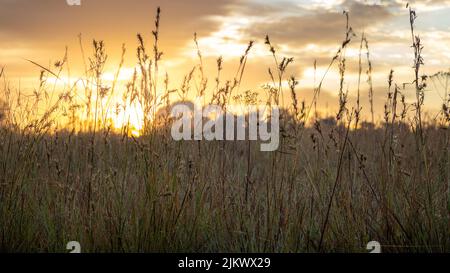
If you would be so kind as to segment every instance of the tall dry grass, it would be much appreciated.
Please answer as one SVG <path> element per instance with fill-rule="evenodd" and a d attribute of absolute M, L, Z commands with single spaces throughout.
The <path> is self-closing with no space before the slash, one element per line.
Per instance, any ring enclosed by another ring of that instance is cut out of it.
<path fill-rule="evenodd" d="M 80 35 L 80 47 L 85 63 L 82 91 L 75 85 L 67 86 L 57 98 L 51 98 L 55 87 L 48 83 L 47 76 L 59 77 L 68 68 L 67 54 L 50 69 L 35 63 L 41 70 L 40 83 L 32 98 L 20 94 L 7 80 L 3 68 L 0 75 L 3 84 L 0 141 L 0 252 L 64 252 L 67 241 L 79 240 L 85 252 L 211 252 L 362 252 L 369 241 L 378 240 L 387 252 L 448 252 L 450 248 L 449 220 L 450 212 L 449 96 L 447 87 L 448 73 L 437 74 L 430 78 L 445 90 L 442 111 L 435 119 L 424 120 L 422 105 L 427 78 L 420 75 L 423 63 L 421 42 L 414 29 L 415 12 L 410 8 L 415 79 L 416 103 L 407 104 L 403 88 L 396 83 L 394 70 L 389 73 L 383 123 L 375 127 L 373 113 L 372 64 L 370 60 L 367 32 L 360 37 L 358 100 L 356 106 L 349 105 L 343 83 L 346 76 L 346 49 L 356 36 L 351 27 L 349 14 L 345 13 L 346 22 L 345 37 L 314 90 L 314 100 L 308 106 L 296 92 L 298 82 L 294 76 L 286 77 L 286 68 L 295 60 L 280 56 L 268 35 L 265 40 L 276 67 L 268 70 L 271 83 L 264 87 L 268 106 L 283 106 L 280 147 L 276 153 L 262 153 L 250 141 L 174 142 L 170 136 L 171 119 L 162 109 L 169 109 L 175 94 L 182 103 L 194 92 L 199 95 L 212 91 L 211 102 L 225 107 L 234 101 L 253 105 L 258 95 L 253 91 L 241 91 L 240 86 L 254 41 L 250 41 L 240 60 L 234 78 L 222 79 L 222 56 L 217 59 L 217 75 L 210 88 L 205 74 L 200 45 L 194 35 L 199 62 L 185 77 L 180 88 L 169 90 L 169 75 L 161 84 L 158 66 L 163 56 L 158 44 L 161 9 L 157 9 L 150 53 L 144 36 L 139 34 L 136 55 L 139 68 L 122 91 L 117 84 L 117 78 L 124 62 L 125 48 L 112 86 L 108 86 L 101 77 L 108 58 L 104 42 L 93 40 L 91 56 L 86 55 Z M 326 75 L 335 65 L 339 69 L 338 110 L 335 117 L 320 119 L 315 108 Z M 106 118 L 108 112 L 126 111 L 135 102 L 144 108 L 144 128 L 141 137 L 132 136 L 130 123 L 116 133 Z M 359 91 L 364 87 L 361 83 L 363 69 L 367 69 L 371 121 L 362 121 Z M 282 83 L 288 79 L 292 104 L 286 107 Z M 70 122 L 62 128 L 55 123 L 63 112 Z M 121 91 L 122 103 L 113 106 L 110 98 Z M 415 110 L 412 119 L 407 115 L 411 108 Z M 367 55 L 366 68 L 361 55 Z"/>

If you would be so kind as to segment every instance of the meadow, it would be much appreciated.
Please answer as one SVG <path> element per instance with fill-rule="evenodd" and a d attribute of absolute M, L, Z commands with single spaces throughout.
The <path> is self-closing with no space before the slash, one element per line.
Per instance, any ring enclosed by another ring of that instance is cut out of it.
<path fill-rule="evenodd" d="M 415 78 L 410 80 L 417 98 L 414 103 L 406 102 L 402 83 L 396 83 L 394 70 L 386 75 L 386 98 L 383 120 L 374 121 L 374 109 L 362 109 L 359 95 L 365 81 L 371 84 L 371 70 L 368 40 L 364 35 L 354 33 L 349 24 L 349 14 L 343 13 L 348 25 L 328 68 L 337 67 L 341 80 L 336 91 L 338 110 L 332 117 L 320 117 L 314 108 L 327 75 L 323 75 L 314 90 L 314 102 L 304 103 L 296 90 L 299 81 L 284 72 L 294 59 L 281 57 L 267 35 L 265 42 L 277 68 L 267 74 L 271 83 L 257 91 L 238 92 L 253 43 L 243 52 L 234 79 L 221 78 L 222 58 L 217 58 L 217 78 L 208 80 L 203 76 L 202 55 L 198 49 L 199 65 L 187 74 L 179 88 L 169 89 L 168 79 L 160 81 L 159 65 L 163 56 L 159 46 L 160 9 L 158 9 L 152 32 L 152 43 L 149 47 L 139 33 L 136 56 L 139 67 L 124 88 L 114 80 L 110 86 L 102 81 L 107 55 L 104 42 L 93 40 L 92 55 L 86 54 L 82 91 L 77 84 L 69 85 L 57 95 L 52 95 L 53 86 L 46 80 L 50 77 L 60 78 L 68 65 L 65 57 L 51 68 L 33 63 L 40 71 L 40 84 L 31 96 L 25 97 L 7 82 L 5 69 L 0 72 L 2 105 L 0 135 L 0 252 L 66 252 L 66 242 L 79 240 L 83 252 L 366 252 L 367 242 L 375 240 L 382 244 L 384 252 L 450 252 L 450 132 L 450 97 L 447 91 L 448 73 L 421 76 L 423 44 L 413 28 L 417 14 L 410 8 L 412 62 Z M 264 104 L 278 106 L 283 95 L 289 94 L 292 103 L 281 110 L 280 146 L 276 152 L 260 152 L 260 143 L 252 141 L 174 141 L 170 134 L 172 120 L 167 111 L 174 103 L 187 102 L 191 96 L 205 97 L 208 103 L 225 106 L 236 102 L 253 105 L 260 92 L 264 92 Z M 348 105 L 348 92 L 343 85 L 346 73 L 346 49 L 351 42 L 360 44 L 360 81 L 356 105 Z M 124 111 L 133 104 L 139 104 L 144 113 L 143 126 L 136 135 L 132 126 L 115 129 L 107 119 L 107 113 Z M 432 118 L 423 111 L 424 91 L 430 78 L 444 83 L 446 94 L 440 113 Z M 113 105 L 108 99 L 119 92 L 122 104 Z M 361 64 L 366 56 L 369 64 L 366 71 Z M 362 118 L 362 111 L 367 111 L 370 120 Z M 369 99 L 373 101 L 373 92 L 370 84 Z"/>

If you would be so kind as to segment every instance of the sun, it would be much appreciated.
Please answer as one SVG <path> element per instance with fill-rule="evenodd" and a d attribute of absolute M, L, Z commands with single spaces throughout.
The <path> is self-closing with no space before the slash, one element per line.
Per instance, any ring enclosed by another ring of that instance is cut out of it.
<path fill-rule="evenodd" d="M 142 132 L 144 125 L 144 116 L 142 107 L 138 103 L 134 103 L 130 105 L 126 105 L 120 112 L 114 114 L 111 118 L 113 122 L 113 127 L 117 130 L 121 130 L 127 127 L 128 134 L 135 136 L 140 136 Z"/>

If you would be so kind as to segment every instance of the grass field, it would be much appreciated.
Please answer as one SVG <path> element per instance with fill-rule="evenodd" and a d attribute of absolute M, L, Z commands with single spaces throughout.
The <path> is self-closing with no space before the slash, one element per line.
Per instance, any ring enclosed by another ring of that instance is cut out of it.
<path fill-rule="evenodd" d="M 41 70 L 41 82 L 32 97 L 22 97 L 9 84 L 2 70 L 0 77 L 3 83 L 0 137 L 0 252 L 66 252 L 66 242 L 79 241 L 84 252 L 366 252 L 366 244 L 373 240 L 381 242 L 384 252 L 450 252 L 450 132 L 450 97 L 447 92 L 440 113 L 432 117 L 423 110 L 424 91 L 431 77 L 422 76 L 422 45 L 414 31 L 415 11 L 410 11 L 412 38 L 411 53 L 415 78 L 411 80 L 417 99 L 413 104 L 405 102 L 402 86 L 395 82 L 395 73 L 387 74 L 384 118 L 378 121 L 362 119 L 359 86 L 356 105 L 349 105 L 347 92 L 343 86 L 346 70 L 346 47 L 351 43 L 361 43 L 360 58 L 366 56 L 367 38 L 355 35 L 349 25 L 330 65 L 339 69 L 341 81 L 337 90 L 339 110 L 332 117 L 321 117 L 315 113 L 314 104 L 319 97 L 325 74 L 314 90 L 314 102 L 305 104 L 296 92 L 298 82 L 284 73 L 293 59 L 280 57 L 267 35 L 266 44 L 277 65 L 277 71 L 270 71 L 271 84 L 258 91 L 238 92 L 253 43 L 249 44 L 238 65 L 236 77 L 228 80 L 221 78 L 222 58 L 217 60 L 217 78 L 207 82 L 201 66 L 187 74 L 181 87 L 170 91 L 166 81 L 159 82 L 158 64 L 162 56 L 158 47 L 160 10 L 158 10 L 150 50 L 138 34 L 137 61 L 140 67 L 124 88 L 115 79 L 110 87 L 101 81 L 107 54 L 103 42 L 93 41 L 93 54 L 87 57 L 82 91 L 69 86 L 51 100 L 52 86 L 45 80 L 49 77 L 60 77 L 68 65 L 65 58 L 50 68 L 35 63 Z M 258 141 L 173 141 L 170 134 L 171 118 L 163 114 L 175 101 L 183 101 L 193 95 L 213 94 L 208 100 L 225 108 L 237 100 L 251 105 L 262 91 L 265 105 L 278 106 L 283 95 L 289 94 L 292 103 L 282 110 L 280 148 L 275 152 L 260 152 Z M 106 118 L 106 112 L 123 111 L 132 104 L 140 104 L 145 119 L 139 133 L 131 125 L 115 130 Z M 360 64 L 360 80 L 371 82 L 371 66 L 365 74 Z M 121 93 L 121 105 L 109 105 L 109 97 Z M 364 109 L 372 120 L 374 109 Z M 447 78 L 447 73 L 432 76 Z M 289 89 L 281 83 L 289 82 Z M 156 95 L 163 90 L 163 96 Z"/>

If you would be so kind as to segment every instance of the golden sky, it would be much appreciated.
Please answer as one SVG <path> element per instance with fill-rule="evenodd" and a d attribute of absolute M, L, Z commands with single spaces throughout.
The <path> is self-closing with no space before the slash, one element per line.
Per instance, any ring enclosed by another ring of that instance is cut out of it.
<path fill-rule="evenodd" d="M 350 92 L 350 102 L 354 101 L 357 83 L 359 39 L 363 29 L 369 41 L 374 77 L 376 114 L 381 115 L 387 89 L 387 80 L 390 69 L 395 70 L 395 81 L 400 84 L 413 81 L 413 54 L 406 1 L 360 0 L 226 0 L 82 0 L 82 6 L 68 6 L 65 0 L 0 0 L 0 68 L 4 66 L 9 80 L 31 90 L 37 83 L 40 69 L 25 60 L 29 59 L 49 67 L 63 56 L 67 45 L 72 77 L 82 70 L 82 61 L 77 35 L 82 34 L 85 50 L 90 55 L 92 39 L 104 40 L 108 51 L 107 78 L 112 76 L 119 62 L 122 44 L 125 43 L 127 50 L 122 77 L 123 81 L 130 75 L 136 63 L 136 33 L 142 33 L 151 48 L 151 35 L 156 7 L 161 6 L 161 49 L 164 53 L 161 71 L 170 75 L 170 88 L 178 88 L 184 75 L 198 63 L 193 36 L 194 31 L 198 34 L 198 42 L 204 58 L 206 72 L 212 87 L 216 71 L 216 59 L 222 55 L 224 59 L 224 69 L 230 75 L 236 70 L 241 56 L 250 40 L 255 40 L 255 45 L 249 56 L 242 89 L 259 89 L 261 85 L 269 81 L 268 68 L 273 65 L 273 60 L 264 42 L 265 34 L 269 35 L 280 56 L 294 57 L 295 61 L 288 71 L 286 76 L 295 75 L 300 81 L 298 95 L 300 99 L 310 100 L 314 81 L 313 64 L 317 60 L 317 79 L 322 75 L 345 35 L 345 18 L 341 12 L 346 9 L 350 15 L 350 24 L 357 35 L 347 51 L 347 72 L 345 87 Z M 417 31 L 425 45 L 424 52 L 425 65 L 422 73 L 430 75 L 440 71 L 448 71 L 450 60 L 450 1 L 440 0 L 425 0 L 421 1 L 409 1 L 418 12 Z M 320 100 L 321 107 L 335 105 L 337 101 L 338 70 L 335 66 L 325 80 Z M 431 81 L 426 96 L 426 106 L 430 109 L 440 108 L 441 100 Z M 362 94 L 363 107 L 368 111 L 367 85 L 363 74 Z M 415 96 L 413 90 L 404 90 L 411 102 Z"/>

